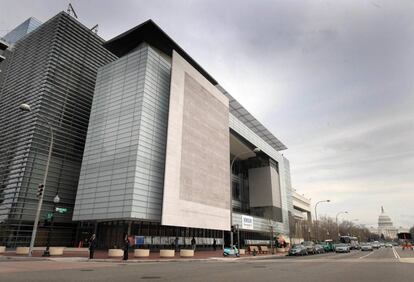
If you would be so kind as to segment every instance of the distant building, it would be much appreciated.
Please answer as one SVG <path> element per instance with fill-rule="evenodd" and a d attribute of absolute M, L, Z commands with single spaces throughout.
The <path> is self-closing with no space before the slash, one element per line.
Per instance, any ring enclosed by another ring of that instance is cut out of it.
<path fill-rule="evenodd" d="M 294 190 L 292 194 L 293 206 L 293 215 L 296 219 L 305 220 L 311 220 L 311 200 L 303 195 L 301 195 L 295 191 Z"/>
<path fill-rule="evenodd" d="M 3 38 L 7 43 L 13 44 L 15 43 L 34 30 L 42 24 L 43 23 L 33 17 L 31 17 L 19 25 L 11 31 L 6 34 Z"/>
<path fill-rule="evenodd" d="M 398 228 L 395 228 L 391 219 L 388 215 L 386 215 L 383 207 L 381 207 L 381 213 L 378 218 L 378 227 L 376 228 L 371 227 L 370 231 L 373 233 L 377 234 L 381 237 L 388 238 L 393 238 L 391 239 L 397 238 L 398 230 Z"/>
<path fill-rule="evenodd" d="M 311 199 L 307 198 L 303 195 L 300 194 L 294 190 L 292 193 L 293 210 L 290 224 L 290 228 L 291 244 L 299 244 L 305 240 L 310 240 L 310 224 L 312 219 L 311 214 Z"/>

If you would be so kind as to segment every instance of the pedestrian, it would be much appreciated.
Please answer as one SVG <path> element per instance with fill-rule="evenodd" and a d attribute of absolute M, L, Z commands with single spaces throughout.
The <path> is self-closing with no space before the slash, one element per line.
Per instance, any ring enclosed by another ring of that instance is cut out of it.
<path fill-rule="evenodd" d="M 213 242 L 213 248 L 215 252 L 217 247 L 216 240 L 214 237 Z"/>
<path fill-rule="evenodd" d="M 175 248 L 175 252 L 176 250 L 178 253 L 179 249 L 179 240 L 177 236 L 174 241 Z"/>
<path fill-rule="evenodd" d="M 194 237 L 194 235 L 191 241 L 191 245 L 193 250 L 195 250 L 196 246 L 196 241 Z"/>
<path fill-rule="evenodd" d="M 128 260 L 128 254 L 130 245 L 128 237 L 128 234 L 125 234 L 124 239 L 124 249 L 123 247 L 124 253 L 123 260 Z"/>
<path fill-rule="evenodd" d="M 89 259 L 93 259 L 94 255 L 94 252 L 96 248 L 97 244 L 96 236 L 97 235 L 93 234 L 90 239 L 89 242 L 89 249 L 90 253 L 89 255 Z"/>

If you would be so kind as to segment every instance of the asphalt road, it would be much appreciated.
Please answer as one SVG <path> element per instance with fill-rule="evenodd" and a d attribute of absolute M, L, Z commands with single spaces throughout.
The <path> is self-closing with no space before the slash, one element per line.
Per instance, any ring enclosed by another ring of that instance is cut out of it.
<path fill-rule="evenodd" d="M 24 271 L 7 271 L 4 267 L 12 266 L 17 267 L 15 262 L 0 262 L 0 281 L 57 281 L 61 282 L 68 281 L 200 281 L 314 281 L 322 282 L 327 281 L 341 282 L 346 281 L 389 281 L 410 282 L 414 281 L 414 251 L 403 251 L 399 248 L 394 249 L 384 248 L 371 252 L 352 251 L 346 254 L 339 254 L 331 253 L 302 257 L 286 257 L 267 259 L 258 257 L 253 259 L 225 259 L 218 261 L 166 262 L 142 263 L 106 263 L 74 262 L 60 263 L 43 261 L 33 262 L 16 262 L 24 264 Z"/>

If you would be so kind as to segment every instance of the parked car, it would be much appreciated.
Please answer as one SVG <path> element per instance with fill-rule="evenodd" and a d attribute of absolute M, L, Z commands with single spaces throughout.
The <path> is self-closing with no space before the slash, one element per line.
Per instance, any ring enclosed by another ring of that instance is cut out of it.
<path fill-rule="evenodd" d="M 292 246 L 288 253 L 289 256 L 301 256 L 308 255 L 308 254 L 307 250 L 305 246 L 296 244 Z"/>
<path fill-rule="evenodd" d="M 325 250 L 323 246 L 319 244 L 316 244 L 315 247 L 315 252 L 318 254 L 325 253 Z"/>
<path fill-rule="evenodd" d="M 385 247 L 385 243 L 381 242 L 380 241 L 380 245 L 381 249 L 383 247 Z"/>
<path fill-rule="evenodd" d="M 387 248 L 392 248 L 393 247 L 392 243 L 388 242 L 385 244 L 386 249 Z"/>
<path fill-rule="evenodd" d="M 304 241 L 302 244 L 306 249 L 309 255 L 310 254 L 314 254 L 316 253 L 315 246 L 314 242 L 310 241 Z"/>
<path fill-rule="evenodd" d="M 372 244 L 373 249 L 379 249 L 380 247 L 380 245 L 378 241 L 374 241 Z"/>
<path fill-rule="evenodd" d="M 350 251 L 350 246 L 348 244 L 340 243 L 341 244 L 336 244 L 335 247 L 335 252 L 340 253 L 349 253 Z"/>
<path fill-rule="evenodd" d="M 373 251 L 373 248 L 371 244 L 369 243 L 362 243 L 361 246 L 361 251 Z"/>
<path fill-rule="evenodd" d="M 228 248 L 224 248 L 223 255 L 225 257 L 230 256 L 234 256 L 238 257 L 240 256 L 239 251 L 236 246 L 237 245 L 234 245 Z"/>
<path fill-rule="evenodd" d="M 332 240 L 330 239 L 326 240 L 324 240 L 326 241 L 320 244 L 324 247 L 325 252 L 331 252 L 335 251 L 335 248 Z"/>

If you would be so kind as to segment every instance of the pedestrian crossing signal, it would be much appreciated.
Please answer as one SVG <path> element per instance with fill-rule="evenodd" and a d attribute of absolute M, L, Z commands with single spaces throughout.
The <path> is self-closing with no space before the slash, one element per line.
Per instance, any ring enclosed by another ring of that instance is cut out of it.
<path fill-rule="evenodd" d="M 37 192 L 37 196 L 39 199 L 42 195 L 44 190 L 44 184 L 39 184 L 38 187 Z"/>

